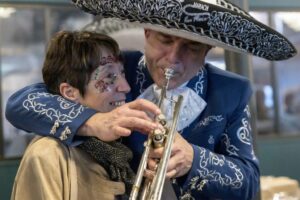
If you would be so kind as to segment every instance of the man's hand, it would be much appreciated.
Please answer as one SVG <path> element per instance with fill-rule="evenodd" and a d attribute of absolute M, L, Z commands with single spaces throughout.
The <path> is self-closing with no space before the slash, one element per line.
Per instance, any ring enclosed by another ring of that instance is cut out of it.
<path fill-rule="evenodd" d="M 180 134 L 176 133 L 172 147 L 172 150 L 170 159 L 167 166 L 167 175 L 165 175 L 169 178 L 173 178 L 182 176 L 188 173 L 191 167 L 193 162 L 194 152 L 192 147 Z M 156 163 L 155 159 L 158 159 L 162 157 L 163 152 L 163 148 L 157 148 L 152 151 L 149 156 L 150 158 L 148 162 L 148 169 L 154 172 L 157 167 L 156 168 Z"/>
<path fill-rule="evenodd" d="M 153 120 L 149 115 L 154 116 L 161 113 L 161 112 L 157 106 L 149 101 L 141 99 L 139 99 L 132 102 L 123 105 L 107 113 L 97 113 L 87 120 L 83 126 L 78 129 L 78 135 L 89 136 L 94 136 L 98 138 L 103 141 L 112 141 L 117 139 L 123 136 L 129 136 L 133 130 L 145 133 L 149 132 L 158 126 Z"/>

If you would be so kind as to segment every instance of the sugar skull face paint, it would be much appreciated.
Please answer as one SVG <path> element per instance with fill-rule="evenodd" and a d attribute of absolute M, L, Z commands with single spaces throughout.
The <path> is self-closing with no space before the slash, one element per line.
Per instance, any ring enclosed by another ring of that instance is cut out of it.
<path fill-rule="evenodd" d="M 103 53 L 107 59 L 105 64 L 100 66 L 91 74 L 91 78 L 89 82 L 86 87 L 86 93 L 81 101 L 85 105 L 92 108 L 96 109 L 101 112 L 108 112 L 116 107 L 125 104 L 126 94 L 131 90 L 125 78 L 124 69 L 122 63 L 118 61 L 113 63 L 114 60 L 112 55 L 108 50 Z"/>
<path fill-rule="evenodd" d="M 92 80 L 96 81 L 95 83 L 95 87 L 99 93 L 108 92 L 112 91 L 112 89 L 116 83 L 116 82 L 119 77 L 124 75 L 123 68 L 120 73 L 118 72 L 119 73 L 112 72 L 109 68 L 119 64 L 121 63 L 112 63 L 110 62 L 104 65 L 101 65 L 97 68 L 93 74 Z"/>
<path fill-rule="evenodd" d="M 106 56 L 108 57 L 102 56 L 104 57 L 101 57 L 100 65 L 106 65 L 108 63 L 114 63 L 119 61 L 116 57 L 112 56 Z"/>

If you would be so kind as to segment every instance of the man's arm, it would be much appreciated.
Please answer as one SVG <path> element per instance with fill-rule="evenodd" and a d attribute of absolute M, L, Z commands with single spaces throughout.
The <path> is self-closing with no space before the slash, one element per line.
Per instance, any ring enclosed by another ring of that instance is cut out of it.
<path fill-rule="evenodd" d="M 242 88 L 241 97 L 239 103 L 234 112 L 229 115 L 227 121 L 226 130 L 221 130 L 215 129 L 216 132 L 220 132 L 221 139 L 213 151 L 196 145 L 191 144 L 193 148 L 193 161 L 189 172 L 184 176 L 178 179 L 178 182 L 182 189 L 182 195 L 190 195 L 196 199 L 200 197 L 227 199 L 253 199 L 259 188 L 259 175 L 260 177 L 258 162 L 253 149 L 253 144 L 251 127 L 250 122 L 250 113 L 247 104 L 252 93 L 249 84 L 245 84 Z M 181 148 L 184 148 L 181 143 Z"/>
<path fill-rule="evenodd" d="M 248 84 L 244 84 L 247 85 L 241 89 L 241 96 L 239 104 L 231 114 L 228 114 L 226 129 L 215 127 L 214 131 L 220 138 L 219 142 L 210 150 L 201 146 L 197 145 L 197 141 L 190 140 L 188 135 L 186 139 L 177 133 L 172 148 L 172 152 L 170 160 L 168 164 L 168 171 L 167 176 L 171 178 L 176 177 L 176 183 L 180 190 L 180 197 L 190 197 L 196 199 L 252 199 L 256 194 L 259 188 L 259 172 L 258 161 L 254 154 L 253 147 L 252 134 L 250 124 L 250 115 L 247 103 L 251 94 L 251 90 Z M 159 149 L 150 156 L 158 159 L 163 152 Z M 154 160 L 149 160 L 149 169 L 155 169 L 155 164 Z M 207 134 L 204 132 L 200 132 L 197 138 L 201 140 L 201 134 Z"/>
<path fill-rule="evenodd" d="M 67 145 L 76 145 L 83 141 L 80 136 L 94 136 L 105 141 L 109 141 L 114 140 L 122 136 L 130 135 L 131 130 L 146 131 L 154 128 L 157 125 L 153 123 L 146 113 L 149 112 L 155 115 L 156 114 L 160 113 L 159 109 L 153 104 L 145 100 L 138 100 L 124 105 L 109 113 L 98 113 L 94 110 L 73 102 L 69 101 L 58 95 L 53 95 L 49 93 L 43 83 L 39 83 L 23 88 L 11 96 L 8 101 L 6 108 L 6 117 L 15 127 L 44 136 L 49 136 L 57 138 Z"/>
<path fill-rule="evenodd" d="M 258 161 L 254 153 L 253 149 L 251 133 L 247 108 L 245 106 L 245 110 L 240 112 L 240 116 L 236 119 L 234 123 L 230 124 L 227 130 L 222 135 L 221 141 L 218 149 L 214 152 L 200 146 L 192 145 L 194 152 L 194 157 L 192 166 L 186 177 L 183 177 L 181 184 L 183 190 L 183 194 L 190 193 L 195 198 L 200 195 L 203 195 L 210 198 L 233 199 L 253 199 L 259 188 L 259 172 Z"/>
<path fill-rule="evenodd" d="M 60 96 L 50 94 L 47 90 L 45 84 L 41 83 L 28 86 L 16 92 L 8 99 L 6 107 L 6 117 L 9 122 L 17 128 L 22 129 L 28 132 L 32 132 L 42 136 L 51 136 L 60 139 L 64 144 L 70 145 L 75 141 L 74 136 L 80 126 L 89 118 L 96 113 L 96 111 L 75 103 L 68 101 Z"/>

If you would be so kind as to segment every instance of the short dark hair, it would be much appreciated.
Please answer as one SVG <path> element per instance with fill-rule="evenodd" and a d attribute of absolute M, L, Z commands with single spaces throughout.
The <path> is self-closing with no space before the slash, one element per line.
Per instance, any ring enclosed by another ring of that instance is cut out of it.
<path fill-rule="evenodd" d="M 49 43 L 48 46 L 42 70 L 43 78 L 49 92 L 56 94 L 60 94 L 59 87 L 61 83 L 66 82 L 79 90 L 81 95 L 84 96 L 85 92 L 85 87 L 89 81 L 92 73 L 99 65 L 101 61 L 100 60 L 103 48 L 105 48 L 112 52 L 112 54 L 122 62 L 119 47 L 116 41 L 112 38 L 106 35 L 94 32 L 84 31 L 61 31 L 56 33 Z"/>

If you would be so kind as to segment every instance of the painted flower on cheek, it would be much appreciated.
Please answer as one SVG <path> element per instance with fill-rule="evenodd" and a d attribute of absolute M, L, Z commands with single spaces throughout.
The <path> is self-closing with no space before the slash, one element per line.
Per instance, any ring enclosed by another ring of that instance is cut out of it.
<path fill-rule="evenodd" d="M 95 70 L 92 80 L 96 80 L 95 87 L 99 93 L 109 92 L 112 91 L 112 87 L 115 83 L 117 78 L 117 74 L 113 73 L 107 73 L 107 75 L 108 76 L 102 77 L 101 76 L 101 75 L 106 74 L 106 72 L 108 69 L 108 67 L 106 65 L 110 63 L 115 63 L 118 61 L 115 57 L 111 56 L 106 56 L 108 57 L 102 57 L 100 62 L 100 66 Z"/>

